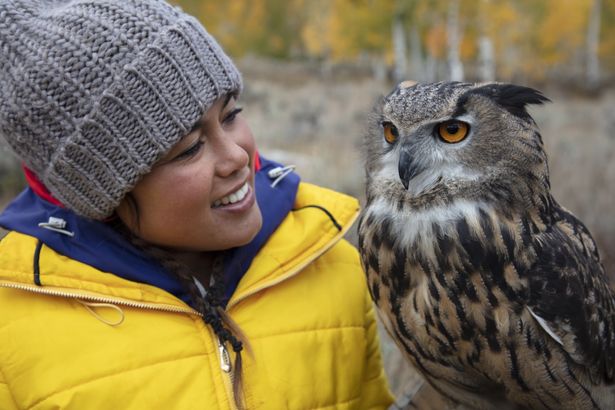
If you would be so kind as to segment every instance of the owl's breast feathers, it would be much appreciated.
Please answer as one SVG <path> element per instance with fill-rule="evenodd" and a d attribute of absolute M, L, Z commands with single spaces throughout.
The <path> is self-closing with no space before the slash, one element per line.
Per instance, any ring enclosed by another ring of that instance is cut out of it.
<path fill-rule="evenodd" d="M 529 393 L 534 388 L 552 391 L 551 405 L 557 405 L 564 394 L 587 395 L 582 400 L 595 404 L 581 379 L 599 383 L 612 381 L 615 367 L 615 307 L 593 239 L 581 222 L 550 199 L 552 205 L 548 215 L 530 211 L 522 215 L 514 215 L 506 210 L 499 211 L 484 204 L 458 204 L 454 210 L 409 211 L 402 218 L 398 208 L 384 206 L 378 200 L 367 204 L 359 228 L 359 243 L 371 293 L 387 329 L 419 370 L 430 379 L 439 381 L 439 390 L 462 401 L 455 393 L 458 389 L 469 391 L 504 385 L 508 394 L 528 395 L 526 402 L 535 402 L 537 407 L 545 407 L 544 398 Z"/>

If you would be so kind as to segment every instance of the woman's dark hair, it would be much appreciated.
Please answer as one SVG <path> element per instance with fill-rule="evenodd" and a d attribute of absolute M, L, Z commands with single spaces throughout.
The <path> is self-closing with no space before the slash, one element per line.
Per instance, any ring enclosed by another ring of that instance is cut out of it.
<path fill-rule="evenodd" d="M 211 276 L 213 285 L 209 286 L 204 296 L 196 283 L 192 272 L 188 266 L 175 258 L 172 251 L 145 241 L 138 236 L 123 223 L 119 217 L 115 217 L 109 224 L 127 238 L 132 244 L 159 263 L 168 271 L 178 277 L 185 291 L 189 294 L 193 306 L 201 315 L 206 325 L 210 326 L 219 339 L 219 343 L 224 344 L 229 343 L 236 354 L 235 362 L 232 369 L 233 375 L 233 391 L 236 405 L 239 409 L 243 409 L 242 390 L 242 352 L 246 338 L 224 309 L 223 305 L 224 281 L 223 275 L 224 261 L 224 252 L 218 252 L 213 257 Z M 131 209 L 134 224 L 138 229 L 139 223 L 139 208 L 135 199 L 130 193 L 125 197 Z"/>

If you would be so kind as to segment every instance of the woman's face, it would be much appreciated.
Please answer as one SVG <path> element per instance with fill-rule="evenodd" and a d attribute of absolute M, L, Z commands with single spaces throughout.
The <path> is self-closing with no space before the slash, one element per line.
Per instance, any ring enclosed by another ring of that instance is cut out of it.
<path fill-rule="evenodd" d="M 254 183 L 254 168 L 255 142 L 249 126 L 237 107 L 235 97 L 227 96 L 217 100 L 201 119 L 195 128 L 172 148 L 135 187 L 130 194 L 138 208 L 138 220 L 128 198 L 124 199 L 117 210 L 118 216 L 133 232 L 146 241 L 157 245 L 189 251 L 209 251 L 222 250 L 246 244 L 252 240 L 262 225 L 262 216 L 255 200 Z"/>

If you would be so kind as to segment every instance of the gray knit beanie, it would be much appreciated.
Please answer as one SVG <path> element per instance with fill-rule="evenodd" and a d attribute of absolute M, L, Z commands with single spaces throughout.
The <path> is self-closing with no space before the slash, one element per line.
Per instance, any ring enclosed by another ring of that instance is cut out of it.
<path fill-rule="evenodd" d="M 16 153 L 63 205 L 86 217 L 102 219 L 110 215 L 122 199 L 165 153 L 186 134 L 218 97 L 242 90 L 241 76 L 229 58 L 196 19 L 162 1 L 155 0 L 0 0 L 0 133 Z"/>

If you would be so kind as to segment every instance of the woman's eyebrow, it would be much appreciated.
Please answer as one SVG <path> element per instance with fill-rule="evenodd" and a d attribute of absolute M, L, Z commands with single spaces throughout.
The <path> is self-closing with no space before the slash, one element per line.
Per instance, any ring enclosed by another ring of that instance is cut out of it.
<path fill-rule="evenodd" d="M 224 102 L 223 107 L 226 107 L 232 98 L 233 98 L 236 96 L 232 93 L 230 93 L 226 95 Z"/>
<path fill-rule="evenodd" d="M 191 129 L 188 134 L 195 132 L 197 130 L 203 125 L 204 115 L 194 124 L 194 125 Z M 231 99 L 236 98 L 236 94 L 234 93 L 228 93 L 230 94 L 226 94 L 223 105 L 223 109 L 228 105 Z"/>
<path fill-rule="evenodd" d="M 202 116 L 194 125 L 188 133 L 188 135 L 198 130 L 202 125 Z"/>

